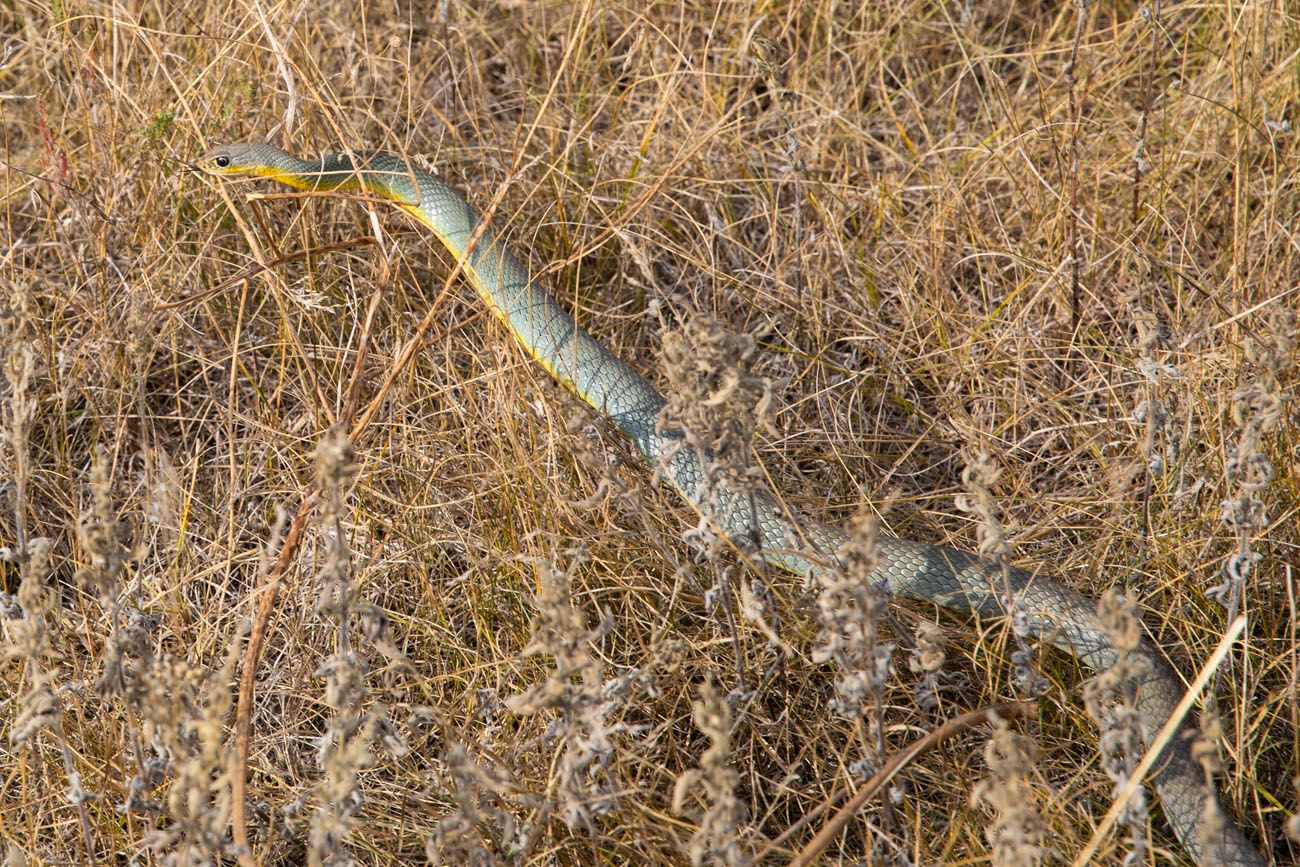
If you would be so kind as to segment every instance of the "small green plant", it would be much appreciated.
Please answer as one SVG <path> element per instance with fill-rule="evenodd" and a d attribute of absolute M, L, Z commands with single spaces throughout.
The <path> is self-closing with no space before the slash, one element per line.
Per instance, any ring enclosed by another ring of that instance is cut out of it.
<path fill-rule="evenodd" d="M 153 144 L 159 142 L 171 132 L 175 123 L 176 115 L 174 111 L 164 111 L 157 114 L 151 122 L 142 130 L 142 136 L 146 142 Z"/>

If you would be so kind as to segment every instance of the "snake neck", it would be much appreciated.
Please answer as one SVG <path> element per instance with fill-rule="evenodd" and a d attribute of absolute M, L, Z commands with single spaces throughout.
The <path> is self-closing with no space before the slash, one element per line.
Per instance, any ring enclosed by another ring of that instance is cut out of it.
<path fill-rule="evenodd" d="M 313 159 L 301 159 L 281 153 L 273 160 L 269 160 L 253 169 L 256 175 L 274 180 L 300 190 L 319 191 L 368 189 L 367 177 L 373 172 L 367 165 L 368 154 L 329 153 Z"/>

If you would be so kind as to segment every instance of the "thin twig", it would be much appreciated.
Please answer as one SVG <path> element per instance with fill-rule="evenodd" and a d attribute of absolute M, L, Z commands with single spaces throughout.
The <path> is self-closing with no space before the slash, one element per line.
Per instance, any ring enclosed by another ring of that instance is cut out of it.
<path fill-rule="evenodd" d="M 157 310 L 173 310 L 189 306 L 215 296 L 248 279 L 279 265 L 314 255 L 326 254 L 369 244 L 378 246 L 374 238 L 362 237 L 320 247 L 306 248 L 290 253 L 280 255 L 275 258 L 248 268 L 231 278 L 210 289 L 204 290 L 167 304 L 157 305 Z"/>
<path fill-rule="evenodd" d="M 1078 194 L 1079 154 L 1079 132 L 1081 118 L 1076 90 L 1076 70 L 1081 42 L 1086 20 L 1088 0 L 1076 0 L 1078 15 L 1066 72 L 1070 118 L 1069 167 L 1069 188 L 1070 218 L 1067 246 L 1071 264 L 1071 294 L 1072 328 L 1077 331 L 1080 321 L 1081 289 L 1081 277 Z"/>
<path fill-rule="evenodd" d="M 790 863 L 790 867 L 805 867 L 812 863 L 862 807 L 904 768 L 920 755 L 932 749 L 961 732 L 989 723 L 994 716 L 1004 719 L 1035 716 L 1035 705 L 1022 702 L 1008 702 L 967 713 L 950 720 L 891 756 L 877 773 L 858 789 Z M 783 843 L 836 804 L 844 796 L 842 791 L 828 800 L 798 821 L 759 851 L 754 860 L 756 864 L 782 847 Z"/>
<path fill-rule="evenodd" d="M 1143 90 L 1143 105 L 1139 121 L 1139 126 L 1133 159 L 1134 165 L 1134 173 L 1132 207 L 1132 221 L 1135 227 L 1139 223 L 1140 209 L 1140 191 L 1145 161 L 1146 139 L 1148 133 L 1149 117 L 1152 110 L 1154 83 L 1156 75 L 1159 40 L 1158 28 L 1161 11 L 1161 0 L 1154 0 L 1152 7 L 1143 7 L 1143 15 L 1148 18 L 1151 34 L 1149 58 Z"/>
<path fill-rule="evenodd" d="M 299 101 L 299 96 L 296 89 L 294 76 L 287 60 L 287 56 L 267 18 L 261 2 L 253 3 L 254 11 L 270 45 L 279 72 L 285 84 L 287 97 L 285 111 L 279 130 L 285 143 L 293 142 L 293 127 Z"/>

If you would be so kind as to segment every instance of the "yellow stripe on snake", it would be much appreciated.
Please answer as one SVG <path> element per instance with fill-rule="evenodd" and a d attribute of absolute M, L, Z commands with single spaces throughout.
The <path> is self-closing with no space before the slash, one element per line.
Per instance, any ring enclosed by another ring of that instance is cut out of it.
<path fill-rule="evenodd" d="M 482 220 L 463 197 L 434 176 L 392 153 L 334 154 L 303 161 L 271 146 L 255 143 L 220 146 L 205 155 L 199 167 L 216 175 L 260 175 L 305 190 L 361 189 L 394 201 L 431 230 L 461 264 L 480 298 L 549 372 L 622 430 L 653 465 L 663 463 L 664 475 L 683 496 L 732 538 L 752 547 L 756 540 L 767 562 L 799 575 L 812 577 L 834 560 L 847 538 L 843 530 L 811 520 L 799 520 L 796 533 L 803 547 L 791 550 L 786 513 L 771 494 L 700 497 L 705 462 L 693 449 L 677 447 L 681 433 L 657 430 L 657 418 L 665 400 L 653 386 L 583 329 L 487 227 L 471 249 L 470 242 Z M 1007 615 L 1003 600 L 1008 589 L 1027 613 L 1030 633 L 1077 657 L 1087 667 L 1101 671 L 1115 663 L 1117 651 L 1098 624 L 1094 602 L 1061 583 L 1014 568 L 1005 581 L 1002 567 L 960 551 L 893 538 L 878 541 L 878 567 L 871 579 L 885 583 L 892 594 L 940 604 L 955 611 L 991 617 Z M 1191 755 L 1185 722 L 1168 742 L 1152 776 L 1167 820 L 1183 847 L 1202 863 L 1259 867 L 1268 863 L 1235 825 L 1203 819 L 1206 805 L 1216 798 Z M 1143 740 L 1148 745 L 1171 716 L 1183 694 L 1180 682 L 1151 643 L 1144 638 L 1134 653 L 1145 661 L 1148 672 L 1140 683 L 1137 705 L 1143 719 Z"/>

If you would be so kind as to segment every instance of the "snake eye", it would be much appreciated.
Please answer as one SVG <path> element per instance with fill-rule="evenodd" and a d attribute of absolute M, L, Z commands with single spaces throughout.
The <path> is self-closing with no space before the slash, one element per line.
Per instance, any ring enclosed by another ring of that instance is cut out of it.
<path fill-rule="evenodd" d="M 218 168 L 226 168 L 230 166 L 230 158 L 226 156 L 219 156 L 215 158 L 214 163 Z"/>

